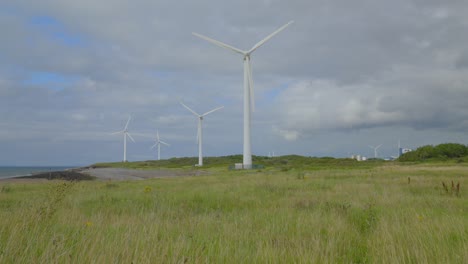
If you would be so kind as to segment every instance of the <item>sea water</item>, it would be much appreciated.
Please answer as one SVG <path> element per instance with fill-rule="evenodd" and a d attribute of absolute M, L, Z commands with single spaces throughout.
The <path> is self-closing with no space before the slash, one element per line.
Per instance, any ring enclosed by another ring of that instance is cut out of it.
<path fill-rule="evenodd" d="M 33 174 L 44 172 L 56 171 L 60 171 L 76 167 L 77 166 L 54 166 L 48 167 L 44 166 L 38 167 L 24 167 L 4 166 L 0 166 L 0 179 L 2 178 L 6 178 L 22 176 L 29 176 Z"/>

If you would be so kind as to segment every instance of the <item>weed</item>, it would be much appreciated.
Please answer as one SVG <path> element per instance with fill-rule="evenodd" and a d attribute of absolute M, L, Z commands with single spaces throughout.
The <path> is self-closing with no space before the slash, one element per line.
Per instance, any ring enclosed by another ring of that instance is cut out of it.
<path fill-rule="evenodd" d="M 325 202 L 323 207 L 324 211 L 328 212 L 333 211 L 343 214 L 347 214 L 349 209 L 351 208 L 351 204 L 350 204 L 347 202 L 327 202 L 329 201 Z"/>
<path fill-rule="evenodd" d="M 449 191 L 447 185 L 443 182 L 442 181 L 442 185 L 444 189 L 446 192 L 447 194 Z"/>
<path fill-rule="evenodd" d="M 446 194 L 457 195 L 455 196 L 460 196 L 460 182 L 459 182 L 455 185 L 453 181 L 451 181 L 451 186 L 450 191 L 447 184 L 444 183 L 446 182 L 442 182 L 443 189 L 444 189 Z"/>
<path fill-rule="evenodd" d="M 304 180 L 305 178 L 305 173 L 302 171 L 301 171 L 296 174 L 296 178 L 300 180 Z"/>
<path fill-rule="evenodd" d="M 294 208 L 304 210 L 311 210 L 316 208 L 316 203 L 310 200 L 306 200 L 304 199 L 295 202 Z"/>
<path fill-rule="evenodd" d="M 352 222 L 362 234 L 367 234 L 376 226 L 377 222 L 377 212 L 375 209 L 375 205 L 371 203 L 368 203 L 364 209 L 355 209 L 351 215 L 351 220 Z"/>
<path fill-rule="evenodd" d="M 12 191 L 12 188 L 8 185 L 3 185 L 1 189 L 0 190 L 1 193 L 8 193 Z"/>
<path fill-rule="evenodd" d="M 353 243 L 353 247 L 349 248 L 348 250 L 347 259 L 342 262 L 345 263 L 350 260 L 352 261 L 348 263 L 369 263 L 369 251 L 365 240 L 363 239 L 356 238 Z"/>
<path fill-rule="evenodd" d="M 46 220 L 51 218 L 55 213 L 66 195 L 68 195 L 70 190 L 75 184 L 77 182 L 71 181 L 73 182 L 63 182 L 54 186 L 53 187 L 49 194 L 48 201 L 38 208 L 38 218 Z"/>
<path fill-rule="evenodd" d="M 115 188 L 119 186 L 118 184 L 111 182 L 107 182 L 105 185 L 106 188 Z"/>

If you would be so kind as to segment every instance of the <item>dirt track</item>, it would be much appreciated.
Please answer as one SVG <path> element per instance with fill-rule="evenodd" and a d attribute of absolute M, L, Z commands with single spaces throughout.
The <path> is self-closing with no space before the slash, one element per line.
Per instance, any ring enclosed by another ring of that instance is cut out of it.
<path fill-rule="evenodd" d="M 101 180 L 140 180 L 152 178 L 180 177 L 185 176 L 196 176 L 206 174 L 206 172 L 197 170 L 190 171 L 186 170 L 170 170 L 166 169 L 146 170 L 123 169 L 121 168 L 97 168 L 93 169 L 91 168 L 80 171 L 82 173 L 87 174 L 91 176 L 95 177 Z"/>

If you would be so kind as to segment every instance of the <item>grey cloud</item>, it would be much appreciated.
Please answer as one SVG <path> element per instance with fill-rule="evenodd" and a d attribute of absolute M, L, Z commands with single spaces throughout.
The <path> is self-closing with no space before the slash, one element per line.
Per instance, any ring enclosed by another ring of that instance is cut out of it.
<path fill-rule="evenodd" d="M 255 52 L 252 57 L 257 108 L 252 121 L 253 153 L 263 154 L 273 151 L 280 153 L 343 155 L 340 144 L 349 150 L 374 143 L 365 140 L 394 142 L 395 132 L 385 130 L 398 128 L 401 133 L 411 134 L 407 139 L 422 143 L 452 138 L 468 128 L 467 87 L 467 53 L 468 4 L 463 1 L 303 1 L 243 1 L 224 2 L 207 0 L 195 1 L 98 1 L 18 0 L 0 4 L 0 27 L 4 37 L 0 43 L 0 133 L 3 137 L 0 142 L 9 146 L 11 156 L 0 156 L 0 160 L 7 163 L 27 149 L 26 140 L 31 146 L 29 160 L 33 161 L 43 151 L 75 149 L 61 164 L 73 161 L 89 163 L 99 160 L 119 160 L 121 143 L 118 138 L 108 138 L 106 133 L 117 130 L 128 114 L 134 114 L 132 129 L 144 136 L 131 149 L 130 158 L 153 156 L 146 145 L 152 140 L 144 138 L 160 128 L 173 142 L 165 154 L 172 156 L 196 155 L 196 147 L 192 145 L 196 125 L 178 104 L 181 99 L 197 109 L 209 108 L 222 104 L 226 108 L 206 121 L 207 154 L 218 155 L 242 152 L 242 57 L 192 36 L 192 30 L 246 50 L 287 21 L 296 20 L 294 24 Z M 53 39 L 29 22 L 35 16 L 49 16 L 55 18 L 69 34 L 82 38 L 82 45 L 72 46 Z M 25 84 L 32 72 L 47 72 L 73 77 L 73 81 L 63 84 L 62 90 L 53 90 L 50 84 Z M 52 155 L 49 160 L 60 159 L 59 155 Z M 30 143 L 40 139 L 47 143 Z"/>

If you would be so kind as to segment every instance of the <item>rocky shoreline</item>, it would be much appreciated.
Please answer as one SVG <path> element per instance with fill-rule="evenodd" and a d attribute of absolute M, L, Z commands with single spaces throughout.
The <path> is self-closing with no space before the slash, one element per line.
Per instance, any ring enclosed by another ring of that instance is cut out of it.
<path fill-rule="evenodd" d="M 61 171 L 57 171 L 37 173 L 32 175 L 1 179 L 2 182 L 7 181 L 15 182 L 16 181 L 35 181 L 58 180 L 76 181 L 99 180 L 111 180 L 115 181 L 130 180 L 141 180 L 153 178 L 182 177 L 190 177 L 209 174 L 208 172 L 203 170 L 164 169 L 145 170 L 116 168 L 97 168 L 90 166 L 92 167 L 84 167 L 65 170 Z"/>
<path fill-rule="evenodd" d="M 89 169 L 86 167 L 84 168 L 78 168 L 61 171 L 44 172 L 31 175 L 27 176 L 16 177 L 13 179 L 37 179 L 58 180 L 56 179 L 62 180 L 75 181 L 90 180 L 94 180 L 97 178 L 86 173 L 83 173 L 84 170 Z"/>

